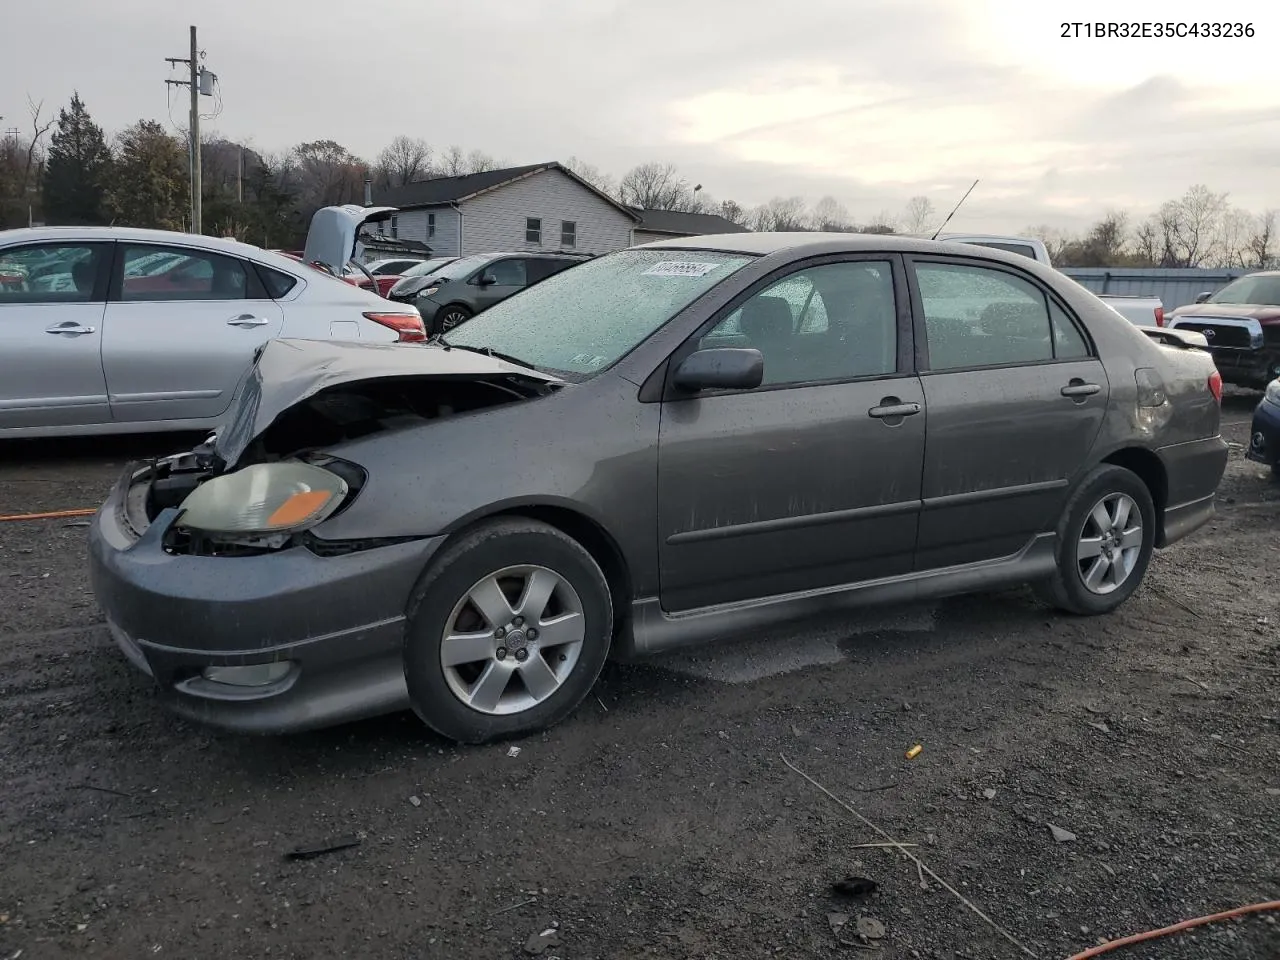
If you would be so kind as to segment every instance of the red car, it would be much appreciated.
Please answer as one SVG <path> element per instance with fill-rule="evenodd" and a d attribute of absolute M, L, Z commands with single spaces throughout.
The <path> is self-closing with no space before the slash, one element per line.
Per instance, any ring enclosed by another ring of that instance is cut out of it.
<path fill-rule="evenodd" d="M 346 282 L 365 290 L 376 289 L 377 294 L 386 298 L 391 288 L 401 277 L 379 275 L 375 276 L 376 285 L 371 282 L 368 276 L 354 268 L 348 267 L 340 278 Z M 276 250 L 276 252 L 302 262 L 303 258 L 299 252 L 293 251 Z M 310 265 L 325 272 L 330 272 L 326 269 L 312 264 Z"/>

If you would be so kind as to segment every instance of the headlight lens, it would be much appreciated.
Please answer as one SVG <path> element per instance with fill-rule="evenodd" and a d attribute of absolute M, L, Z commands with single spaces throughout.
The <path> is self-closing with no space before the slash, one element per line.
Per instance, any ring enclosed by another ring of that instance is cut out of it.
<path fill-rule="evenodd" d="M 340 476 L 318 467 L 298 461 L 251 465 L 233 473 L 211 479 L 195 489 L 182 503 L 178 526 L 218 534 L 260 534 L 304 530 L 321 522 L 335 511 L 347 496 L 348 485 Z"/>
<path fill-rule="evenodd" d="M 1265 399 L 1273 404 L 1280 405 L 1280 378 L 1270 381 L 1265 390 Z"/>
<path fill-rule="evenodd" d="M 417 295 L 420 296 L 430 296 L 436 293 L 440 289 L 439 285 L 433 285 L 420 290 Z"/>

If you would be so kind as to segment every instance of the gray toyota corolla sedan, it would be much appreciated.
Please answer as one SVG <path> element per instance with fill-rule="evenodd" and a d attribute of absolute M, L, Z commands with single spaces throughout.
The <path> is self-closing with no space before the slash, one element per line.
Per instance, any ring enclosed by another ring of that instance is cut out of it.
<path fill-rule="evenodd" d="M 236 730 L 281 733 L 410 707 L 444 736 L 471 743 L 534 730 L 563 719 L 587 695 L 608 655 L 642 655 L 697 641 L 736 637 L 839 609 L 1031 583 L 1050 604 L 1074 614 L 1106 614 L 1139 587 L 1151 555 L 1209 520 L 1228 451 L 1219 434 L 1221 379 L 1197 334 L 1131 326 L 1067 277 L 1016 254 L 878 235 L 740 234 L 661 242 L 591 260 L 500 303 L 429 346 L 281 340 L 266 344 L 222 427 L 195 451 L 128 468 L 91 527 L 92 582 L 117 644 L 180 714 Z"/>

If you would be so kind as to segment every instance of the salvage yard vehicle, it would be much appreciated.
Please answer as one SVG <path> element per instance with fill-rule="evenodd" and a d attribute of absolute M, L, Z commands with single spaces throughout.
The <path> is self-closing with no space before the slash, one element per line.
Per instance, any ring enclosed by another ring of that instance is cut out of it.
<path fill-rule="evenodd" d="M 1280 479 L 1280 377 L 1267 384 L 1263 398 L 1256 407 L 1252 420 L 1250 435 L 1250 444 L 1246 452 L 1247 459 L 1269 466 L 1275 479 Z"/>
<path fill-rule="evenodd" d="M 211 429 L 230 405 L 235 389 L 250 369 L 256 348 L 273 337 L 350 339 L 365 342 L 421 341 L 426 339 L 421 318 L 412 307 L 399 307 L 286 257 L 231 240 L 158 230 L 89 227 L 0 230 L 0 293 L 0 438 Z M 337 249 L 360 225 L 337 219 L 321 228 L 338 231 Z"/>
<path fill-rule="evenodd" d="M 1180 307 L 1171 313 L 1169 323 L 1171 327 L 1199 332 L 1207 338 L 1212 353 L 1226 383 L 1263 390 L 1271 380 L 1280 376 L 1280 271 L 1262 271 L 1239 277 L 1216 292 L 1200 294 L 1195 303 Z"/>
<path fill-rule="evenodd" d="M 429 333 L 436 335 L 445 333 L 479 313 L 559 272 L 582 262 L 589 255 L 566 253 L 513 253 L 493 252 L 473 255 L 455 260 L 426 277 L 416 278 L 412 284 L 397 283 L 387 295 L 393 301 L 411 304 L 418 310 Z"/>
<path fill-rule="evenodd" d="M 564 719 L 592 688 L 605 660 L 753 633 L 832 611 L 1031 583 L 1048 603 L 1076 615 L 1107 614 L 1140 585 L 1153 550 L 1182 539 L 1210 520 L 1228 449 L 1219 433 L 1221 381 L 1199 335 L 1128 325 L 1075 283 L 1027 258 L 968 246 L 882 236 L 745 233 L 654 242 L 590 260 L 511 297 L 425 347 L 284 341 L 266 343 L 233 411 L 209 440 L 187 453 L 127 468 L 90 527 L 91 581 L 115 641 L 179 714 L 231 729 L 264 733 L 310 728 L 410 707 L 436 732 L 467 743 L 530 732 Z"/>

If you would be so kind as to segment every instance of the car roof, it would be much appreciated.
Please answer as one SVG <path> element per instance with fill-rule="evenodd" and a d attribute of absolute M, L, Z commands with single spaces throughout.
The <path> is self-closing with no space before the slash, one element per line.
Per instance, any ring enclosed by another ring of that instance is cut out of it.
<path fill-rule="evenodd" d="M 979 254 L 972 245 L 887 234 L 824 233 L 820 232 L 760 232 L 710 235 L 663 240 L 640 245 L 632 249 L 702 250 L 763 256 L 784 252 L 800 255 L 814 255 L 869 252 L 938 253 L 997 260 L 1022 266 L 1027 257 L 992 248 L 983 248 Z"/>
<path fill-rule="evenodd" d="M 121 241 L 165 245 L 178 245 L 241 257 L 252 258 L 263 264 L 299 276 L 298 268 L 301 258 L 281 252 L 275 252 L 234 239 L 166 230 L 107 226 L 48 226 L 5 230 L 0 230 L 0 244 L 5 245 L 73 240 L 106 242 Z"/>

